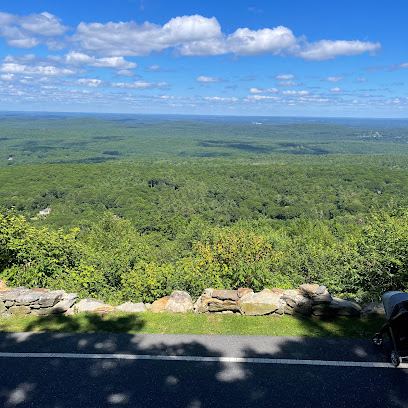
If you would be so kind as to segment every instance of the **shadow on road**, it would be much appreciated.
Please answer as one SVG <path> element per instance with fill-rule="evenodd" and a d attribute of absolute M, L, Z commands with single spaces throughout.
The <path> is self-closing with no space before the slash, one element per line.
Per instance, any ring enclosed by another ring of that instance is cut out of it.
<path fill-rule="evenodd" d="M 217 361 L 209 362 L 100 359 L 102 360 L 49 358 L 0 358 L 0 407 L 39 407 L 43 408 L 104 407 L 234 407 L 408 407 L 408 370 L 369 368 L 237 363 Z M 78 333 L 27 333 L 23 335 L 14 333 L 0 333 L 0 352 L 120 353 L 183 356 L 236 356 L 262 358 L 317 359 L 323 360 L 372 361 L 372 356 L 379 355 L 378 362 L 386 359 L 387 349 L 376 350 L 367 339 L 290 338 L 280 339 L 264 335 L 256 345 L 249 335 L 242 344 L 232 336 L 156 336 L 153 342 L 149 336 L 140 334 Z M 89 323 L 96 331 L 103 330 L 102 324 L 107 323 L 96 315 Z M 130 322 L 125 319 L 122 324 L 138 324 L 143 325 L 143 321 Z M 323 325 L 323 322 L 307 320 L 307 324 Z"/>

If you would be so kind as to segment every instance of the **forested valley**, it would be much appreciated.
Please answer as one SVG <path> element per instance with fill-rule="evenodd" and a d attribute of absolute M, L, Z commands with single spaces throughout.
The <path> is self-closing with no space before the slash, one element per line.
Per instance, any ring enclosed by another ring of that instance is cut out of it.
<path fill-rule="evenodd" d="M 172 121 L 76 117 L 58 118 L 4 115 L 0 122 L 0 274 L 11 286 L 44 287 L 77 292 L 82 297 L 98 297 L 113 303 L 129 300 L 150 302 L 177 289 L 186 290 L 195 298 L 207 287 L 226 288 L 250 287 L 257 290 L 267 287 L 293 288 L 309 282 L 326 285 L 331 293 L 361 301 L 377 300 L 385 290 L 407 290 L 408 284 L 408 127 L 387 125 L 371 127 L 367 124 L 279 124 L 269 125 L 205 123 L 194 121 Z M 38 214 L 45 208 L 50 208 L 50 215 Z"/>

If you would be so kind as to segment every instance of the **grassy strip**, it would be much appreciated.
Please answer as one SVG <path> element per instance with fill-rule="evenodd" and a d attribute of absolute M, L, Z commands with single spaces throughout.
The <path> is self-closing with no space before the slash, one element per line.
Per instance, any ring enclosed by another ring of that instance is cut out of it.
<path fill-rule="evenodd" d="M 384 324 L 384 319 L 374 318 L 365 320 L 352 318 L 340 317 L 328 320 L 309 317 L 275 316 L 262 316 L 252 317 L 236 315 L 197 315 L 193 314 L 177 315 L 165 313 L 155 314 L 149 312 L 132 314 L 118 313 L 103 316 L 85 313 L 72 316 L 48 316 L 44 317 L 28 316 L 13 316 L 6 318 L 0 318 L 0 331 L 7 332 L 61 332 L 70 333 L 74 332 L 83 333 L 145 333 L 168 334 L 214 334 L 237 335 L 260 335 L 283 336 L 365 338 L 372 336 Z"/>

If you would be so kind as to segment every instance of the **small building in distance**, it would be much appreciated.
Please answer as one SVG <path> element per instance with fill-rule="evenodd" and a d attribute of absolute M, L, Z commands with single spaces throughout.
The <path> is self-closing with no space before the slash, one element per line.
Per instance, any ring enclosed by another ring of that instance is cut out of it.
<path fill-rule="evenodd" d="M 49 215 L 51 212 L 51 208 L 48 208 L 48 207 L 44 209 L 40 211 L 39 210 L 39 215 Z"/>
<path fill-rule="evenodd" d="M 8 158 L 8 161 L 12 161 L 13 160 L 13 156 L 11 154 Z"/>

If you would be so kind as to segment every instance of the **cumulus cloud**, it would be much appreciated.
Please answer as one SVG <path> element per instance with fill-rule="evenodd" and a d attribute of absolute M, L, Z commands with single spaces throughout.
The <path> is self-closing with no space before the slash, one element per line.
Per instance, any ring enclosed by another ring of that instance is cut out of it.
<path fill-rule="evenodd" d="M 112 57 L 96 58 L 92 56 L 89 56 L 83 53 L 71 51 L 70 53 L 66 55 L 66 63 L 74 65 L 85 65 L 98 68 L 102 68 L 127 69 L 133 69 L 137 67 L 137 64 L 132 62 L 127 61 L 122 57 Z"/>
<path fill-rule="evenodd" d="M 296 53 L 297 55 L 307 60 L 312 60 L 319 61 L 333 59 L 339 56 L 352 56 L 368 52 L 373 53 L 381 49 L 381 44 L 378 42 L 349 41 L 339 40 L 335 41 L 329 40 L 321 40 L 313 43 L 306 43 L 303 49 L 301 47 Z"/>
<path fill-rule="evenodd" d="M 298 86 L 298 84 L 292 81 L 282 81 L 278 82 L 277 86 L 284 87 L 289 87 Z"/>
<path fill-rule="evenodd" d="M 337 87 L 333 87 L 335 88 L 331 88 L 330 91 L 333 92 L 341 92 L 342 91 L 341 88 Z"/>
<path fill-rule="evenodd" d="M 6 13 L 0 13 L 0 37 L 3 37 L 9 46 L 26 49 L 35 47 L 42 42 L 46 42 L 46 38 L 63 35 L 68 29 L 68 27 L 62 25 L 59 18 L 47 12 L 43 12 L 39 14 L 33 14 L 26 16 L 22 16 Z"/>
<path fill-rule="evenodd" d="M 209 18 L 197 15 L 172 18 L 169 22 L 162 26 L 147 22 L 139 25 L 133 21 L 116 23 L 110 22 L 105 24 L 97 23 L 80 23 L 72 39 L 78 41 L 82 48 L 98 54 L 112 55 L 117 56 L 130 55 L 139 56 L 148 55 L 153 51 L 161 51 L 168 48 L 178 46 L 186 42 L 207 40 L 221 36 L 221 28 L 215 17 Z"/>
<path fill-rule="evenodd" d="M 162 70 L 162 67 L 158 65 L 154 65 L 144 68 L 148 71 L 150 71 L 157 72 Z"/>
<path fill-rule="evenodd" d="M 294 75 L 290 74 L 279 74 L 281 75 L 277 75 L 272 78 L 274 78 L 280 80 L 287 80 L 294 79 L 295 77 Z"/>
<path fill-rule="evenodd" d="M 135 75 L 133 71 L 127 70 L 120 70 L 115 74 L 119 76 L 124 76 L 131 77 Z"/>
<path fill-rule="evenodd" d="M 279 97 L 263 95 L 251 95 L 245 98 L 246 101 L 254 101 L 271 100 L 277 100 L 281 99 Z"/>
<path fill-rule="evenodd" d="M 251 94 L 268 93 L 274 93 L 278 92 L 278 89 L 274 88 L 269 88 L 265 89 L 261 88 L 250 88 L 250 92 Z"/>
<path fill-rule="evenodd" d="M 57 77 L 70 76 L 75 74 L 78 72 L 75 70 L 62 67 L 58 67 L 50 65 L 28 65 L 10 62 L 4 62 L 0 67 L 0 72 L 10 74 L 30 75 L 53 76 Z"/>
<path fill-rule="evenodd" d="M 204 100 L 208 101 L 225 102 L 234 102 L 238 101 L 238 98 L 234 97 L 219 97 L 215 96 L 217 97 L 203 97 Z"/>
<path fill-rule="evenodd" d="M 149 82 L 141 80 L 140 81 L 136 81 L 132 83 L 126 83 L 122 82 L 118 83 L 112 83 L 111 85 L 114 87 L 125 89 L 138 89 L 159 88 L 168 87 L 169 85 L 168 83 L 164 82 L 159 82 L 157 83 L 153 82 Z"/>
<path fill-rule="evenodd" d="M 308 94 L 310 93 L 307 91 L 293 91 L 287 90 L 289 91 L 284 91 L 280 92 L 284 95 L 299 96 L 309 95 Z"/>
<path fill-rule="evenodd" d="M 340 76 L 338 77 L 328 77 L 324 79 L 325 81 L 330 82 L 338 82 L 344 80 L 344 77 Z"/>
<path fill-rule="evenodd" d="M 251 30 L 247 28 L 240 28 L 230 35 L 224 35 L 215 37 L 208 40 L 201 40 L 191 41 L 182 45 L 179 49 L 180 54 L 186 56 L 209 55 L 216 55 L 232 53 L 239 56 L 243 56 L 260 55 L 266 53 L 270 53 L 276 55 L 286 52 L 296 45 L 296 38 L 291 30 L 282 26 L 271 29 L 267 28 L 258 30 Z"/>
<path fill-rule="evenodd" d="M 204 76 L 200 76 L 195 80 L 198 82 L 209 83 L 213 83 L 222 82 L 222 79 L 217 77 L 210 77 Z"/>

